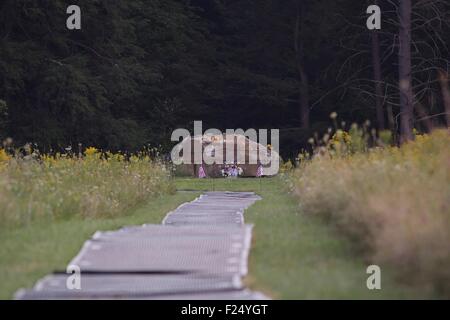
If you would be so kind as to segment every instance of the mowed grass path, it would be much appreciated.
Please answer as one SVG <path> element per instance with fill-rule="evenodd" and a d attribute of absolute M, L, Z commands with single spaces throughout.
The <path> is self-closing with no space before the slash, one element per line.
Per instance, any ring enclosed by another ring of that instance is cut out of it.
<path fill-rule="evenodd" d="M 368 265 L 349 239 L 343 237 L 332 225 L 319 218 L 300 211 L 297 200 L 289 194 L 282 178 L 244 179 L 179 179 L 175 180 L 178 189 L 186 190 L 217 191 L 253 191 L 262 196 L 263 200 L 257 202 L 245 212 L 246 223 L 254 224 L 253 244 L 250 253 L 250 262 L 249 275 L 245 281 L 253 289 L 262 291 L 275 299 L 387 299 L 420 298 L 413 288 L 403 286 L 392 278 L 388 269 L 382 266 L 382 290 L 367 290 L 366 283 L 367 278 L 366 269 Z"/>
<path fill-rule="evenodd" d="M 31 288 L 38 279 L 54 271 L 64 271 L 68 263 L 80 250 L 84 242 L 92 236 L 97 230 L 114 230 L 126 225 L 138 225 L 146 223 L 152 223 L 159 224 L 167 213 L 182 203 L 193 200 L 199 194 L 193 193 L 178 193 L 174 195 L 167 195 L 151 200 L 144 205 L 124 213 L 121 217 L 105 219 L 101 218 L 93 219 L 85 219 L 75 218 L 70 220 L 35 224 L 28 227 L 0 231 L 0 299 L 11 299 L 18 288 Z"/>

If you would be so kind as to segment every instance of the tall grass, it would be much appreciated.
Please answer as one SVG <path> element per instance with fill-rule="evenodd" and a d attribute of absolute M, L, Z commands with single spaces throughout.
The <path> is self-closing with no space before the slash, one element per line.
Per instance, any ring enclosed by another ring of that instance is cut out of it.
<path fill-rule="evenodd" d="M 151 160 L 147 155 L 133 156 L 129 159 L 125 160 L 123 155 L 101 154 L 94 148 L 86 150 L 86 156 L 81 158 L 71 157 L 64 155 L 44 156 L 37 160 L 31 156 L 23 157 L 9 157 L 4 151 L 0 151 L 0 227 L 23 226 L 35 221 L 47 219 L 49 221 L 68 218 L 75 216 L 88 218 L 120 216 L 129 207 L 137 205 L 155 195 L 171 192 L 173 188 L 169 176 L 163 165 Z"/>
<path fill-rule="evenodd" d="M 301 206 L 306 213 L 325 216 L 335 223 L 353 239 L 361 244 L 371 262 L 381 266 L 388 265 L 398 271 L 398 276 L 405 281 L 426 287 L 440 294 L 450 297 L 450 133 L 445 130 L 439 130 L 429 135 L 417 135 L 415 141 L 404 145 L 400 148 L 394 147 L 375 148 L 364 152 L 350 152 L 338 155 L 334 152 L 324 153 L 305 163 L 293 173 L 292 186 Z"/>

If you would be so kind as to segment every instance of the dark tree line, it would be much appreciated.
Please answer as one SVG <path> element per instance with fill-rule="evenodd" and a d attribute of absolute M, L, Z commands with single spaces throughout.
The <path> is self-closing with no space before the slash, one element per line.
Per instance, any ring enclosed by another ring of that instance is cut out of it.
<path fill-rule="evenodd" d="M 369 119 L 380 129 L 388 128 L 406 139 L 412 139 L 412 127 L 425 130 L 445 123 L 449 105 L 448 85 L 450 29 L 450 12 L 448 0 L 379 1 L 383 14 L 382 30 L 369 32 L 366 27 L 366 7 L 378 1 L 320 0 L 144 0 L 125 1 L 1 0 L 0 5 L 0 138 L 12 137 L 16 143 L 35 142 L 44 150 L 59 149 L 80 143 L 115 150 L 134 150 L 146 145 L 169 147 L 171 131 L 180 127 L 191 128 L 193 120 L 204 120 L 204 127 L 229 128 L 281 128 L 283 155 L 294 155 L 313 133 L 326 130 L 329 125 L 329 114 L 334 111 L 348 124 Z M 71 4 L 80 5 L 82 12 L 82 30 L 72 32 L 66 28 L 66 7 Z"/>

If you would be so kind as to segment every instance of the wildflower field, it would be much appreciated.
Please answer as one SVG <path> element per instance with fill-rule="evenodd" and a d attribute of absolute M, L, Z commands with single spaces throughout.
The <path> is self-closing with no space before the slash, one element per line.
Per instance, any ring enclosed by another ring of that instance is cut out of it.
<path fill-rule="evenodd" d="M 130 155 L 106 153 L 93 148 L 89 148 L 79 155 L 67 154 L 41 155 L 36 151 L 29 150 L 24 155 L 12 149 L 7 152 L 0 149 L 0 299 L 11 299 L 18 288 L 30 288 L 40 278 L 53 271 L 65 271 L 65 267 L 81 248 L 82 244 L 98 230 L 113 230 L 126 225 L 137 225 L 145 223 L 160 223 L 166 213 L 182 203 L 191 200 L 197 194 L 175 194 L 175 187 L 166 167 L 147 152 Z"/>
<path fill-rule="evenodd" d="M 362 150 L 355 150 L 350 134 L 339 133 L 319 147 L 313 159 L 304 161 L 301 166 L 292 173 L 290 180 L 292 190 L 298 199 L 302 212 L 308 215 L 316 215 L 324 217 L 352 239 L 358 246 L 365 258 L 371 263 L 392 268 L 400 281 L 419 286 L 425 290 L 439 295 L 450 296 L 450 138 L 448 130 L 437 130 L 428 135 L 416 135 L 415 140 L 400 147 L 386 146 Z"/>
<path fill-rule="evenodd" d="M 143 153 L 126 158 L 123 154 L 102 153 L 94 148 L 88 148 L 81 157 L 58 154 L 51 156 L 39 156 L 32 154 L 24 157 L 10 156 L 3 150 L 0 151 L 0 228 L 26 226 L 37 220 L 54 221 L 78 216 L 87 218 L 106 217 L 113 217 L 123 214 L 128 208 L 138 205 L 153 196 L 168 193 L 174 191 L 170 181 L 170 177 L 163 164 L 151 160 L 149 156 Z"/>

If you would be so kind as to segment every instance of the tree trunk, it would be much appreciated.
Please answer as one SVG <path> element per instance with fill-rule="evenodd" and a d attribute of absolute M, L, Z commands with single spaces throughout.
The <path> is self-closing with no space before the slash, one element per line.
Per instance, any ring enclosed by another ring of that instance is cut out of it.
<path fill-rule="evenodd" d="M 310 125 L 310 121 L 309 120 L 310 116 L 309 95 L 309 80 L 306 72 L 304 68 L 304 45 L 302 39 L 301 33 L 303 22 L 302 11 L 302 0 L 298 0 L 297 5 L 297 12 L 294 35 L 294 46 L 296 57 L 296 63 L 300 81 L 299 88 L 299 98 L 300 120 L 301 128 L 305 129 L 309 129 Z"/>
<path fill-rule="evenodd" d="M 411 15 L 412 11 L 411 0 L 400 0 L 399 9 L 400 28 L 399 31 L 399 80 L 400 102 L 400 110 L 401 114 L 400 117 L 401 123 L 400 128 L 401 142 L 405 142 L 413 139 L 413 98 L 412 79 L 411 56 Z"/>
<path fill-rule="evenodd" d="M 303 69 L 300 72 L 300 77 L 301 81 L 300 88 L 300 111 L 301 127 L 304 129 L 309 129 L 310 125 L 309 117 L 310 117 L 309 95 L 308 82 L 308 78 L 306 74 Z"/>
<path fill-rule="evenodd" d="M 415 110 L 419 119 L 416 119 L 416 121 L 422 128 L 426 129 L 427 132 L 431 132 L 433 129 L 433 125 L 430 117 L 425 108 L 423 107 L 421 103 L 417 102 L 414 106 L 414 110 Z"/>
<path fill-rule="evenodd" d="M 397 127 L 395 121 L 392 105 L 388 101 L 386 108 L 387 117 L 388 121 L 389 129 L 391 130 L 394 144 L 395 143 L 396 145 L 398 141 L 397 131 L 398 132 Z"/>
<path fill-rule="evenodd" d="M 373 73 L 375 85 L 376 112 L 377 122 L 377 126 L 379 130 L 385 130 L 385 120 L 383 107 L 384 101 L 383 87 L 382 80 L 381 67 L 380 48 L 379 35 L 377 31 L 372 32 L 372 51 Z"/>
<path fill-rule="evenodd" d="M 373 74 L 375 86 L 375 98 L 376 110 L 377 126 L 379 130 L 385 130 L 385 117 L 383 107 L 384 103 L 384 99 L 382 78 L 381 59 L 379 34 L 377 30 L 373 30 L 371 38 L 372 42 L 372 54 Z M 378 1 L 376 0 L 373 3 L 378 6 Z"/>
<path fill-rule="evenodd" d="M 449 78 L 448 73 L 441 71 L 439 73 L 439 79 L 441 86 L 441 88 L 445 110 L 446 121 L 447 127 L 450 127 L 450 91 L 448 86 L 449 80 Z"/>

